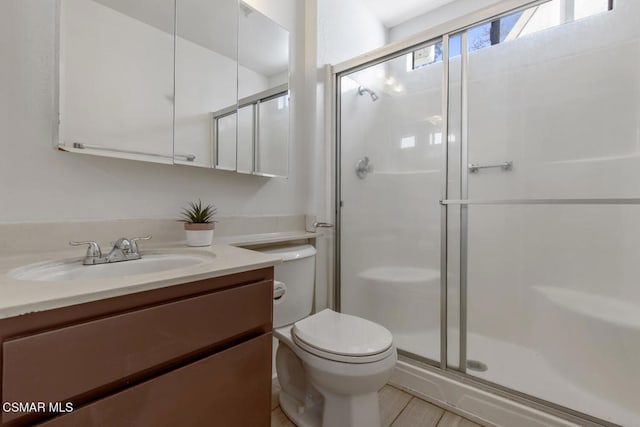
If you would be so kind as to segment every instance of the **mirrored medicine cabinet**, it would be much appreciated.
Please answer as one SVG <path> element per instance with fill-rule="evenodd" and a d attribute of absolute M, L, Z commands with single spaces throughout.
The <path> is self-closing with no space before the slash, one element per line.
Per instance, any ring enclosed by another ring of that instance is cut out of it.
<path fill-rule="evenodd" d="M 63 151 L 152 162 L 212 168 L 262 176 L 288 176 L 288 167 L 290 106 L 289 101 L 289 32 L 260 11 L 241 1 L 231 0 L 59 0 L 59 7 L 59 135 L 56 147 Z"/>

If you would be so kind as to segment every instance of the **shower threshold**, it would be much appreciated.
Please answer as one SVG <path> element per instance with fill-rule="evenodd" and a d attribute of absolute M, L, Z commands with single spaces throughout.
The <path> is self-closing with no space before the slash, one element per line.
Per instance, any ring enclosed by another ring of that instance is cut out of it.
<path fill-rule="evenodd" d="M 468 359 L 485 362 L 490 368 L 483 372 L 467 370 L 469 376 L 495 383 L 513 390 L 533 396 L 610 422 L 622 425 L 635 425 L 640 417 L 640 407 L 637 412 L 621 406 L 573 383 L 560 372 L 549 365 L 542 354 L 526 347 L 477 334 L 468 333 Z M 398 349 L 432 360 L 437 360 L 439 355 L 440 330 L 432 330 L 424 332 L 404 332 L 392 331 Z M 457 346 L 458 338 L 457 331 L 450 331 L 448 339 Z M 450 360 L 457 360 L 457 353 L 450 350 Z"/>

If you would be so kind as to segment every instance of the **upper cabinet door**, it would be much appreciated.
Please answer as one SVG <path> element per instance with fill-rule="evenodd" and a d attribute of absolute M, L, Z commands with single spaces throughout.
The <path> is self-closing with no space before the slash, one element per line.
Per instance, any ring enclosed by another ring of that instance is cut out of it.
<path fill-rule="evenodd" d="M 211 113 L 237 105 L 237 90 L 238 68 L 237 60 L 238 44 L 238 0 L 176 0 L 175 127 L 174 163 L 205 167 L 213 167 L 215 163 L 226 169 L 235 169 L 235 139 L 236 129 L 235 120 L 226 120 L 222 129 L 216 129 Z M 218 131 L 231 137 L 218 139 L 230 146 L 219 147 L 225 158 L 216 160 L 216 152 L 213 142 Z"/>
<path fill-rule="evenodd" d="M 59 149 L 99 155 L 173 164 L 174 0 L 145 1 L 141 0 L 60 0 L 60 105 Z"/>
<path fill-rule="evenodd" d="M 58 147 L 62 150 L 110 157 L 212 168 L 266 176 L 286 176 L 288 171 L 289 129 L 289 32 L 267 15 L 276 7 L 270 2 L 265 2 L 266 12 L 239 0 L 60 0 L 60 118 Z"/>

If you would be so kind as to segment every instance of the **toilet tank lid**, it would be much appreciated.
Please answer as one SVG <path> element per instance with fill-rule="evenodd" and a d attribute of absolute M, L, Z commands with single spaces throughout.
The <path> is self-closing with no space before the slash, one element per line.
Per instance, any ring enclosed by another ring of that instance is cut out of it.
<path fill-rule="evenodd" d="M 316 250 L 313 246 L 306 244 L 308 245 L 295 245 L 281 246 L 272 248 L 260 249 L 260 252 L 272 254 L 280 256 L 284 261 L 288 261 L 305 258 L 316 255 Z"/>

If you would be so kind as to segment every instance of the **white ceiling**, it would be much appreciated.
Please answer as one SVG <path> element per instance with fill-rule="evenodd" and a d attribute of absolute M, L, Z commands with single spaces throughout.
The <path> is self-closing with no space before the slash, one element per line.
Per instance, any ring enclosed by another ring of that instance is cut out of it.
<path fill-rule="evenodd" d="M 452 2 L 456 0 L 361 0 L 388 29 L 414 17 L 418 16 Z"/>

